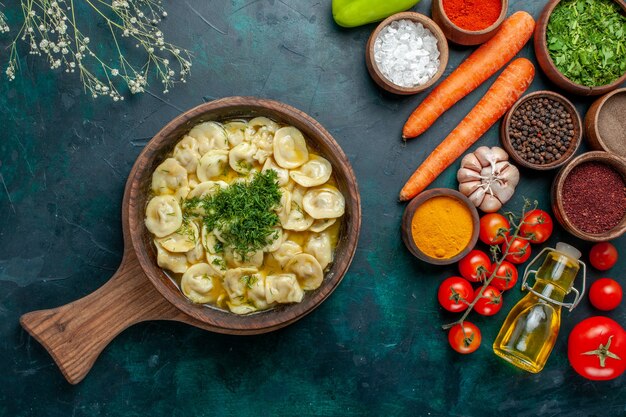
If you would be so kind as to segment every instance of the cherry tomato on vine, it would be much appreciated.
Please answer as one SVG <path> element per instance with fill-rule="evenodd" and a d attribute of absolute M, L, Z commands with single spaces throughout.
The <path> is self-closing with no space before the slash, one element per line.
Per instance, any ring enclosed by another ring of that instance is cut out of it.
<path fill-rule="evenodd" d="M 441 306 L 445 309 L 452 312 L 460 312 L 466 310 L 473 297 L 473 289 L 470 283 L 466 280 L 460 277 L 450 277 L 443 281 L 440 286 L 438 292 L 438 300 Z"/>
<path fill-rule="evenodd" d="M 623 295 L 622 288 L 618 282 L 609 278 L 600 278 L 591 285 L 589 293 L 589 298 L 592 305 L 599 310 L 607 311 L 615 309 L 621 303 Z"/>
<path fill-rule="evenodd" d="M 577 324 L 569 335 L 568 344 L 568 357 L 571 365 L 577 373 L 588 379 L 595 380 L 609 380 L 619 377 L 626 369 L 626 331 L 616 322 L 606 317 L 596 316 L 585 319 Z"/>
<path fill-rule="evenodd" d="M 510 229 L 510 224 L 506 217 L 497 213 L 491 213 L 483 216 L 480 220 L 479 238 L 484 243 L 488 245 L 500 244 L 504 242 L 506 237 L 508 237 Z"/>
<path fill-rule="evenodd" d="M 492 264 L 488 255 L 479 250 L 472 250 L 469 254 L 459 261 L 459 268 L 461 276 L 472 282 L 479 282 L 488 277 L 490 270 L 491 272 Z"/>
<path fill-rule="evenodd" d="M 549 214 L 542 210 L 536 209 L 529 212 L 524 216 L 523 223 L 520 228 L 521 236 L 529 238 L 532 243 L 537 243 L 537 244 L 545 242 L 551 236 L 553 229 L 553 221 Z"/>
<path fill-rule="evenodd" d="M 499 312 L 502 306 L 502 296 L 499 290 L 489 284 L 484 290 L 481 298 L 477 300 L 473 310 L 482 315 L 487 316 L 491 316 Z M 478 297 L 481 288 L 477 288 L 474 294 L 474 298 Z"/>
<path fill-rule="evenodd" d="M 518 272 L 516 267 L 511 263 L 507 261 L 503 261 L 499 268 L 496 271 L 496 275 L 491 282 L 491 285 L 502 291 L 508 290 L 512 288 L 516 285 L 518 278 Z"/>
<path fill-rule="evenodd" d="M 618 257 L 618 252 L 614 245 L 608 242 L 602 242 L 594 245 L 591 250 L 589 256 L 590 262 L 594 268 L 603 271 L 607 270 L 613 267 L 617 261 Z"/>
<path fill-rule="evenodd" d="M 467 354 L 472 353 L 477 350 L 481 343 L 481 333 L 477 326 L 467 321 L 463 321 L 463 325 L 459 324 L 455 325 L 449 330 L 448 339 L 451 347 L 456 351 L 463 354 Z"/>
<path fill-rule="evenodd" d="M 520 238 L 516 238 L 511 241 L 509 239 L 509 252 L 505 259 L 510 262 L 514 264 L 520 264 L 526 261 L 530 257 L 531 253 L 531 246 L 529 241 Z M 503 254 L 506 248 L 504 243 L 502 249 Z"/>

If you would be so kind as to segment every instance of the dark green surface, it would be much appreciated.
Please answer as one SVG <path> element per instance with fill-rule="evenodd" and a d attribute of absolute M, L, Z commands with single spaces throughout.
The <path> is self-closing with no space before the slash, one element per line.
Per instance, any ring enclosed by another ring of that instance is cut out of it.
<path fill-rule="evenodd" d="M 439 309 L 435 296 L 439 281 L 455 272 L 454 268 L 428 266 L 412 257 L 401 243 L 399 229 L 403 206 L 396 202 L 398 190 L 413 170 L 480 98 L 492 80 L 447 113 L 424 136 L 405 145 L 399 140 L 402 123 L 424 96 L 397 98 L 381 92 L 370 79 L 364 66 L 364 45 L 374 25 L 345 31 L 332 24 L 329 1 L 263 0 L 167 1 L 169 15 L 163 29 L 170 39 L 193 50 L 196 56 L 190 82 L 163 96 L 156 90 L 118 105 L 85 97 L 76 81 L 51 77 L 41 60 L 26 59 L 23 72 L 12 85 L 0 80 L 1 125 L 0 172 L 0 416 L 40 416 L 363 415 L 413 415 L 626 416 L 626 377 L 602 384 L 583 380 L 567 365 L 566 338 L 575 323 L 595 313 L 586 298 L 575 312 L 564 315 L 560 337 L 544 371 L 535 376 L 513 368 L 494 356 L 490 346 L 509 308 L 522 296 L 517 288 L 505 296 L 503 312 L 492 318 L 472 318 L 483 330 L 484 343 L 476 354 L 461 357 L 450 350 L 440 325 L 454 318 Z M 145 142 L 177 113 L 210 99 L 231 95 L 252 95 L 279 99 L 312 114 L 337 138 L 354 166 L 363 198 L 363 229 L 353 266 L 336 292 L 314 313 L 286 329 L 256 337 L 221 336 L 176 323 L 144 323 L 124 332 L 105 350 L 86 379 L 79 386 L 68 385 L 45 350 L 19 327 L 18 316 L 29 311 L 61 305 L 93 292 L 109 278 L 122 259 L 121 200 L 127 174 Z M 549 206 L 548 191 L 553 175 L 524 172 L 517 194 L 507 208 L 518 209 L 524 195 L 537 198 L 544 209 Z M 544 1 L 514 1 L 510 11 L 525 7 L 537 18 Z M 469 48 L 453 48 L 446 75 L 470 52 Z M 456 163 L 433 186 L 455 187 Z M 589 246 L 558 230 L 549 243 L 562 239 L 587 252 Z M 608 273 L 626 286 L 626 262 L 622 262 Z M 498 144 L 495 127 L 475 146 Z M 626 326 L 626 309 L 623 305 L 609 315 Z M 552 88 L 539 73 L 531 89 Z M 626 239 L 614 241 L 626 260 Z M 423 1 L 415 9 L 428 14 L 430 1 Z M 590 101 L 575 99 L 580 110 L 585 110 Z M 521 55 L 533 57 L 530 44 Z M 601 275 L 591 271 L 590 282 Z M 207 25 L 194 9 L 215 27 Z"/>

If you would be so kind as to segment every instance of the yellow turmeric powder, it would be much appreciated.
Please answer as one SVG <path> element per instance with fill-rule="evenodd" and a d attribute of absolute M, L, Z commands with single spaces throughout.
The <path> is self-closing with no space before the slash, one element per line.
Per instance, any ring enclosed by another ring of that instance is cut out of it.
<path fill-rule="evenodd" d="M 471 240 L 473 229 L 472 215 L 466 206 L 456 198 L 445 196 L 438 196 L 430 199 L 421 204 L 415 211 L 411 224 L 412 237 L 417 247 L 425 254 L 431 257 L 441 259 L 450 259 L 465 249 Z"/>

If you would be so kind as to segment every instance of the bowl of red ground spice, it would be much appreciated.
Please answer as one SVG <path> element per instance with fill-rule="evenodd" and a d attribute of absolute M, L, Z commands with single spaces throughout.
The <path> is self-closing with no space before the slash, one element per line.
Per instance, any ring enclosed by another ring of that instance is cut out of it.
<path fill-rule="evenodd" d="M 552 201 L 553 211 L 558 221 L 568 232 L 581 239 L 594 242 L 611 240 L 620 236 L 626 232 L 626 160 L 613 154 L 600 151 L 594 151 L 580 155 L 574 159 L 560 171 L 554 181 L 552 189 Z"/>
<path fill-rule="evenodd" d="M 449 41 L 462 45 L 479 45 L 493 37 L 506 16 L 508 8 L 508 0 L 432 0 L 432 18 L 440 27 Z"/>

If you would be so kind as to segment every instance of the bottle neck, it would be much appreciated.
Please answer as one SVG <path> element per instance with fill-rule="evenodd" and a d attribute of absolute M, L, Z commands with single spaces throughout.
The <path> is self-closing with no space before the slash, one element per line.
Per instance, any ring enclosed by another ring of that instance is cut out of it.
<path fill-rule="evenodd" d="M 533 286 L 533 290 L 547 298 L 559 302 L 563 302 L 566 294 L 564 290 L 552 282 L 544 280 L 538 279 Z"/>

